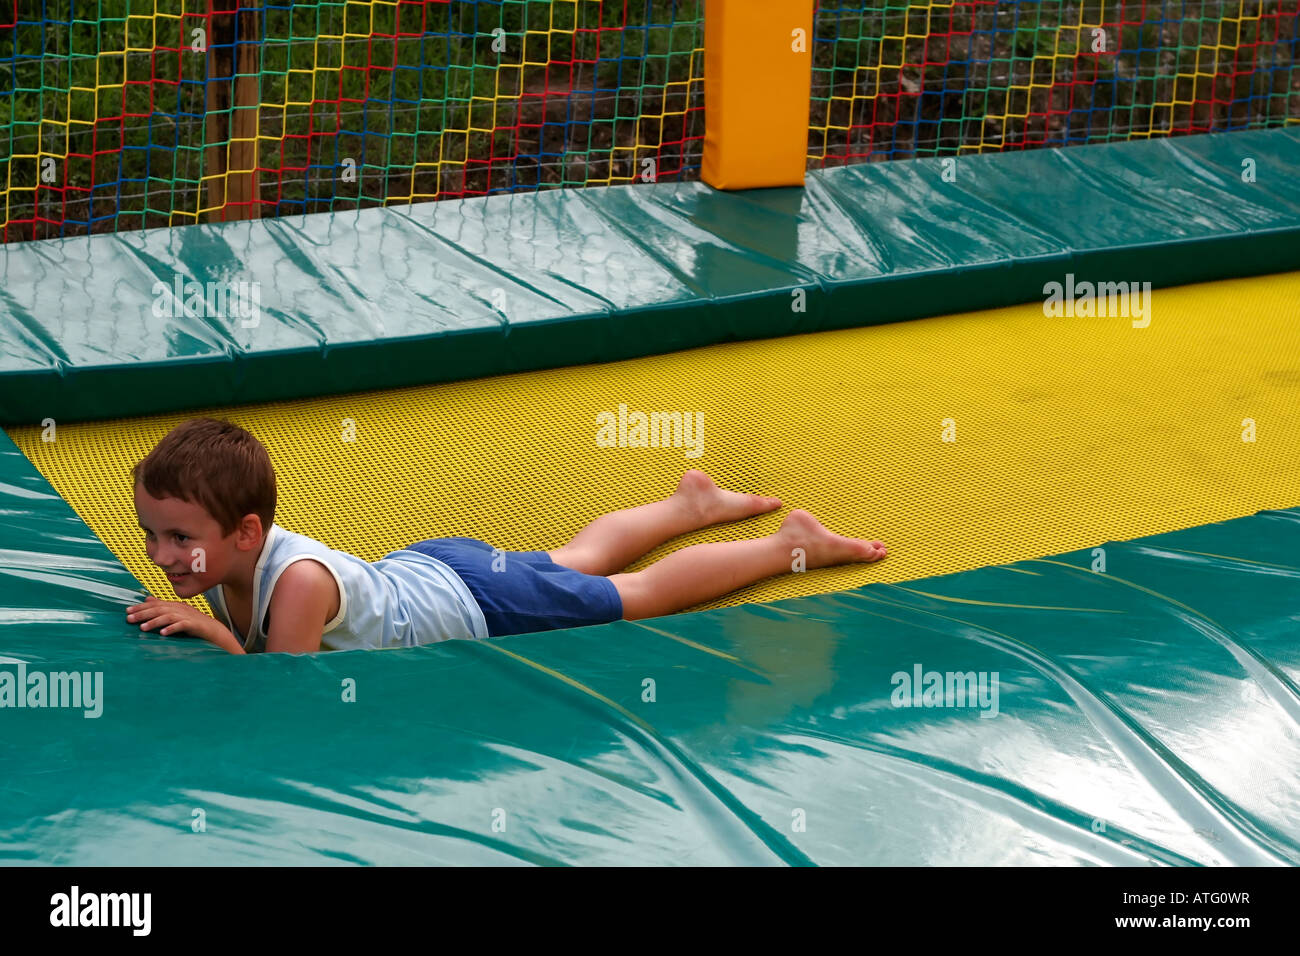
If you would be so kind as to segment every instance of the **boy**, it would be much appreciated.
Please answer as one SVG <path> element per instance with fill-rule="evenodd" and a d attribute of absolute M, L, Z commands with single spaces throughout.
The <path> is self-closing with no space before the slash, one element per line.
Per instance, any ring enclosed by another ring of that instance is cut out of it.
<path fill-rule="evenodd" d="M 127 609 L 127 621 L 164 635 L 188 632 L 236 654 L 257 651 L 290 652 L 409 646 L 456 638 L 480 638 L 659 616 L 672 613 L 791 569 L 793 549 L 803 549 L 806 568 L 880 560 L 887 552 L 880 542 L 842 537 L 829 532 L 806 511 L 792 511 L 776 533 L 760 539 L 689 546 L 634 574 L 617 572 L 664 541 L 699 528 L 769 512 L 782 506 L 778 499 L 721 490 L 703 471 L 687 470 L 674 493 L 664 500 L 600 516 L 559 549 L 546 552 L 498 552 L 484 542 L 458 536 L 418 542 L 371 563 L 275 525 L 276 477 L 265 447 L 241 426 L 204 417 L 177 426 L 133 469 L 135 506 L 150 559 L 163 568 L 181 599 L 202 593 L 214 610 L 216 620 L 187 604 L 150 598 Z"/>

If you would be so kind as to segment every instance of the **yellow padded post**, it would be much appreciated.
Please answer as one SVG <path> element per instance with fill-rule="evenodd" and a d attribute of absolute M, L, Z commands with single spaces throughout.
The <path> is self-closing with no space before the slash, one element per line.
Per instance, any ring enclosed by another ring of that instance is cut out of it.
<path fill-rule="evenodd" d="M 705 21 L 705 134 L 701 174 L 703 181 L 720 190 L 803 185 L 807 154 L 811 88 L 811 53 L 814 0 L 707 0 Z"/>

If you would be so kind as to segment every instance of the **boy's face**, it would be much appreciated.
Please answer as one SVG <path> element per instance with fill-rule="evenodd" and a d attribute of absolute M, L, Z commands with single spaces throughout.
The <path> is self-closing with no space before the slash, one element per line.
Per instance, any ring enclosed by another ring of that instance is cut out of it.
<path fill-rule="evenodd" d="M 146 550 L 150 559 L 164 570 L 178 597 L 183 598 L 193 597 L 222 582 L 238 552 L 236 544 L 237 531 L 228 536 L 222 536 L 220 525 L 201 505 L 176 498 L 154 498 L 138 483 L 134 492 L 134 502 L 139 522 L 146 534 Z"/>

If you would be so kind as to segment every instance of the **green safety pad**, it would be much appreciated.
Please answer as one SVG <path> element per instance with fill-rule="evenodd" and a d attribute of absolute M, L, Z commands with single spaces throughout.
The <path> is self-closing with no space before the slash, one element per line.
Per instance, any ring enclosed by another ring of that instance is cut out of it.
<path fill-rule="evenodd" d="M 123 648 L 115 642 L 125 634 L 123 609 L 145 590 L 4 433 L 0 432 L 0 637 L 0 655 L 33 662 L 90 661 L 119 656 Z M 157 641 L 133 642 L 132 659 L 152 653 L 174 656 L 182 649 Z M 5 737 L 5 711 L 0 710 L 0 738 Z"/>
<path fill-rule="evenodd" d="M 1300 864 L 1300 641 L 1300 510 L 1277 511 L 1047 558 L 900 584 L 575 630 L 385 651 L 234 657 L 196 640 L 140 636 L 121 614 L 138 587 L 4 437 L 0 450 L 0 608 L 5 669 L 102 673 L 101 715 L 73 709 L 0 709 L 0 862 L 85 865 L 408 864 Z M 997 696 L 967 707 L 897 706 L 898 677 L 917 670 L 997 675 Z"/>
<path fill-rule="evenodd" d="M 1159 286 L 1295 269 L 1300 258 L 1300 128 L 1281 129 L 852 166 L 810 173 L 806 187 L 721 193 L 699 182 L 537 192 L 259 221 L 182 227 L 5 245 L 0 252 L 0 424 L 99 419 L 376 389 L 615 360 L 715 343 L 864 325 L 1041 300 L 1044 284 L 1073 272 L 1082 281 L 1147 281 Z M 173 289 L 177 280 L 258 288 L 258 318 L 155 315 L 157 283 Z M 1255 182 L 1242 180 L 1247 162 L 1253 163 Z"/>

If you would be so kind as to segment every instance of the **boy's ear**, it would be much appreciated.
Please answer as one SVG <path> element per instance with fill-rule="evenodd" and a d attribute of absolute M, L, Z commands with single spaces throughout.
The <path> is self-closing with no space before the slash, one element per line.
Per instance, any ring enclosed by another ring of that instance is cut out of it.
<path fill-rule="evenodd" d="M 249 550 L 260 545 L 265 533 L 260 517 L 255 514 L 247 514 L 241 519 L 236 531 L 236 545 L 242 550 Z"/>

